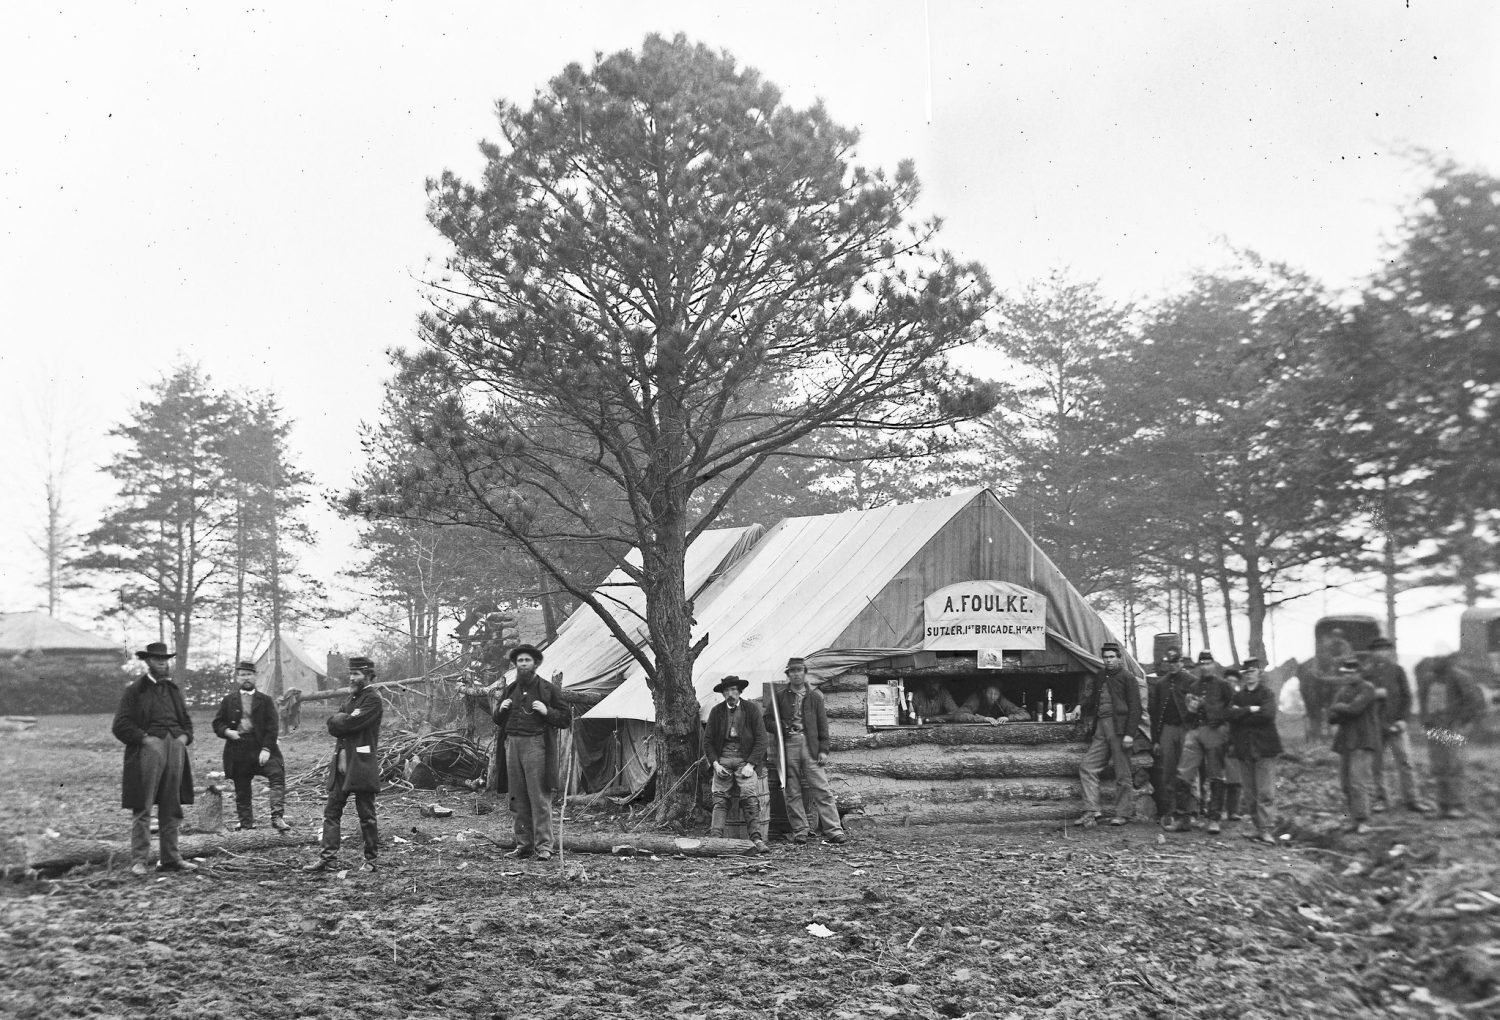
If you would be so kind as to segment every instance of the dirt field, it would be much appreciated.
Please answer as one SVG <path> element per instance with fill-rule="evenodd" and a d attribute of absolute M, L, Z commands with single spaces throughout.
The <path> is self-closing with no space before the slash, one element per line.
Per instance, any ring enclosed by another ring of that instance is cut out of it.
<path fill-rule="evenodd" d="M 508 833 L 508 813 L 476 814 L 474 794 L 442 793 L 452 819 L 422 817 L 432 792 L 380 796 L 384 870 L 374 875 L 306 875 L 296 869 L 315 855 L 310 846 L 204 859 L 198 874 L 133 878 L 122 863 L 0 883 L 0 1016 L 13 1017 L 523 1018 L 958 1017 L 1339 1017 L 1500 1015 L 1500 948 L 1500 839 L 1495 748 L 1482 749 L 1475 820 L 1443 823 L 1402 813 L 1381 815 L 1375 834 L 1357 839 L 1334 834 L 1338 810 L 1332 756 L 1314 751 L 1282 764 L 1282 804 L 1298 839 L 1283 849 L 1250 844 L 1235 833 L 1165 835 L 1153 824 L 1079 831 L 964 828 L 855 828 L 846 847 L 775 845 L 769 858 L 622 858 L 576 855 L 544 864 L 507 862 L 486 835 Z M 29 732 L 0 734 L 0 820 L 8 837 L 126 838 L 129 816 L 117 806 L 120 752 L 103 717 L 48 717 Z M 289 777 L 305 776 L 332 744 L 316 720 L 284 742 Z M 290 785 L 288 816 L 302 831 L 318 823 L 322 794 L 306 781 Z M 218 766 L 219 746 L 201 715 L 194 761 L 199 777 Z M 8 864 L 18 861 L 22 844 L 8 839 Z M 618 823 L 568 820 L 574 829 Z"/>

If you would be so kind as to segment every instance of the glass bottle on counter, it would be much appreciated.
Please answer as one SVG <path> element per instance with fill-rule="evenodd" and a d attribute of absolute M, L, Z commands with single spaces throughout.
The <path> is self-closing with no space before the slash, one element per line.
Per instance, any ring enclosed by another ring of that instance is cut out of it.
<path fill-rule="evenodd" d="M 1055 715 L 1055 709 L 1053 693 L 1053 689 L 1049 688 L 1046 691 L 1046 711 L 1044 719 L 1050 721 L 1054 719 Z"/>
<path fill-rule="evenodd" d="M 898 725 L 906 725 L 909 721 L 909 717 L 905 699 L 904 683 L 900 678 L 896 678 L 891 681 L 891 687 L 893 692 Z"/>

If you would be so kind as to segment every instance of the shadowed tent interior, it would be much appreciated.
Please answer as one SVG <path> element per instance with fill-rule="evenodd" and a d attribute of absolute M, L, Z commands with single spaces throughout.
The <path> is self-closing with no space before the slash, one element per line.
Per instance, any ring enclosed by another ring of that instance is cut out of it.
<path fill-rule="evenodd" d="M 749 681 L 746 697 L 762 697 L 767 684 L 779 682 L 788 657 L 806 657 L 811 680 L 828 695 L 834 746 L 856 753 L 835 756 L 834 779 L 880 796 L 868 779 L 838 775 L 841 766 L 893 780 L 884 792 L 900 796 L 909 774 L 962 775 L 956 761 L 1019 743 L 1031 748 L 1049 745 L 1047 763 L 1022 762 L 1011 771 L 1029 777 L 1040 767 L 1051 778 L 1015 791 L 1004 787 L 1011 774 L 1002 765 L 977 769 L 1002 783 L 962 783 L 964 795 L 945 785 L 937 799 L 971 795 L 985 800 L 1017 794 L 1062 800 L 1072 797 L 1082 732 L 1074 724 L 1024 723 L 1001 727 L 928 727 L 921 733 L 871 734 L 865 724 L 865 689 L 882 676 L 934 676 L 961 687 L 1000 678 L 1001 672 L 980 670 L 975 653 L 923 651 L 925 596 L 964 581 L 1003 580 L 1037 592 L 1047 599 L 1045 648 L 1020 652 L 1004 673 L 1005 682 L 1075 696 L 1085 673 L 1099 666 L 1097 648 L 1114 635 L 991 491 L 984 488 L 924 502 L 828 515 L 784 519 L 752 542 L 740 542 L 731 558 L 697 550 L 702 542 L 728 543 L 721 533 L 705 534 L 689 553 L 700 558 L 693 637 L 710 639 L 695 665 L 695 683 L 703 717 L 719 698 L 711 689 L 719 677 L 733 672 Z M 614 786 L 637 790 L 654 765 L 648 738 L 654 710 L 643 667 L 583 608 L 561 632 L 543 672 L 562 671 L 565 689 L 608 686 L 611 690 L 587 711 L 575 714 L 583 790 L 595 789 L 594 777 L 613 767 Z M 888 757 L 890 741 L 949 759 L 951 767 L 882 766 L 858 759 Z M 586 633 L 594 662 L 609 661 L 608 669 L 576 670 L 566 650 Z M 615 595 L 639 613 L 639 590 L 627 585 Z M 608 744 L 609 761 L 599 765 L 594 744 Z M 700 563 L 711 558 L 719 565 L 706 575 Z M 644 623 L 634 616 L 637 639 L 643 641 Z M 1129 658 L 1126 665 L 1140 679 L 1143 671 Z"/>

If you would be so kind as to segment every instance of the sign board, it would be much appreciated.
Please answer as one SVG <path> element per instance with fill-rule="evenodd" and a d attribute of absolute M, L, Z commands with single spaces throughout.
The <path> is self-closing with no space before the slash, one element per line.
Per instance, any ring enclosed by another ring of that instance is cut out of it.
<path fill-rule="evenodd" d="M 894 687 L 886 684 L 869 684 L 866 690 L 867 726 L 896 726 L 899 721 Z"/>
<path fill-rule="evenodd" d="M 1036 592 L 1004 581 L 980 580 L 951 585 L 926 596 L 924 603 L 924 627 L 923 648 L 931 650 L 1044 649 L 1046 630 L 1046 598 Z"/>

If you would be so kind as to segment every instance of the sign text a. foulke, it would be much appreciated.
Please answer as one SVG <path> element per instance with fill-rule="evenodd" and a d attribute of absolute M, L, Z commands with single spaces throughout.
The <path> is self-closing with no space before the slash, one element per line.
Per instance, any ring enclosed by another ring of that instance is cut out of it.
<path fill-rule="evenodd" d="M 924 600 L 925 621 L 923 647 L 930 650 L 1045 649 L 1046 599 L 1041 594 L 1007 582 L 992 580 L 977 580 L 951 585 L 930 594 Z"/>

